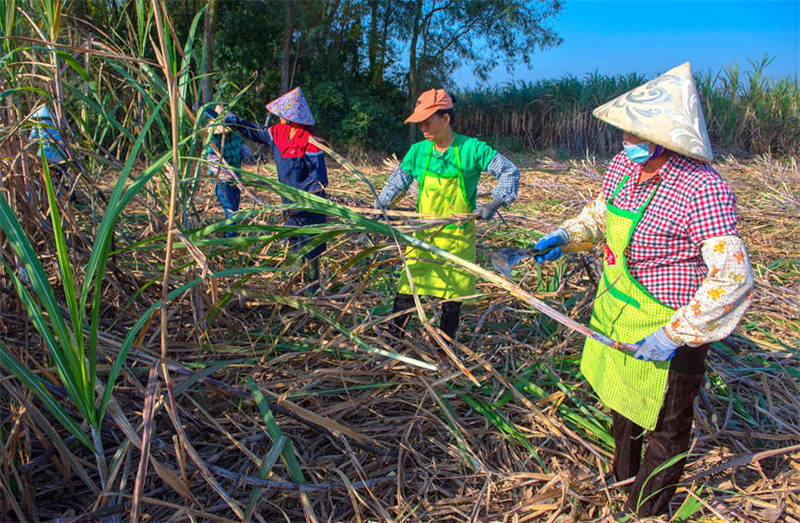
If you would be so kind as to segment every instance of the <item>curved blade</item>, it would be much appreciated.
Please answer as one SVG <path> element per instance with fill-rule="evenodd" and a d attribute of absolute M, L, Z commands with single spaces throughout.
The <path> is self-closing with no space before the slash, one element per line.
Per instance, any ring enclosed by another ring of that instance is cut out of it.
<path fill-rule="evenodd" d="M 511 248 L 506 248 L 491 255 L 490 258 L 493 266 L 496 270 L 510 279 L 511 277 L 511 268 L 522 259 L 529 257 L 535 254 L 535 252 L 527 249 Z"/>

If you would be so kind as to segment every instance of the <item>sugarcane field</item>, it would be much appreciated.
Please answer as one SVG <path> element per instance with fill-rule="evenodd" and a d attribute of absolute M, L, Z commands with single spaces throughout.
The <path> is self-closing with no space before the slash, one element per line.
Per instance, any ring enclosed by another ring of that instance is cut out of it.
<path fill-rule="evenodd" d="M 401 0 L 0 0 L 0 521 L 514 522 L 800 522 L 800 2 L 780 1 Z"/>

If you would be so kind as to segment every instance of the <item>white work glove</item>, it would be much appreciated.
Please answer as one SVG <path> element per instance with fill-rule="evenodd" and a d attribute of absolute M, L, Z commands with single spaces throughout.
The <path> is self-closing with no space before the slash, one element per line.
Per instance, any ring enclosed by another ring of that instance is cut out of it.
<path fill-rule="evenodd" d="M 677 348 L 680 344 L 673 341 L 666 333 L 664 328 L 661 328 L 637 343 L 639 349 L 634 353 L 634 357 L 641 360 L 654 361 L 668 361 L 674 356 Z"/>

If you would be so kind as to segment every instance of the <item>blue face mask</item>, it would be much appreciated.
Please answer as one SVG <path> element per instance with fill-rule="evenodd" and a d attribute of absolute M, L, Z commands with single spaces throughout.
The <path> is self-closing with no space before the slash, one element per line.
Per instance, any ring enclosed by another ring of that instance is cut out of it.
<path fill-rule="evenodd" d="M 630 160 L 636 163 L 641 164 L 648 160 L 651 155 L 648 142 L 642 142 L 642 143 L 630 145 L 623 143 L 623 146 L 629 159 Z"/>

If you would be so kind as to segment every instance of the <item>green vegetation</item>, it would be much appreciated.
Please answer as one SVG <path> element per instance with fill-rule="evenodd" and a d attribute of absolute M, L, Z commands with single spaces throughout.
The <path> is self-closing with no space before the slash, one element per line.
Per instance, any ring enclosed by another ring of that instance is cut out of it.
<path fill-rule="evenodd" d="M 613 76 L 590 74 L 583 78 L 569 77 L 560 79 L 518 83 L 491 89 L 460 92 L 459 126 L 487 139 L 516 140 L 520 146 L 536 150 L 552 149 L 578 155 L 590 154 L 611 155 L 620 150 L 618 131 L 594 118 L 591 113 L 594 108 L 645 82 L 646 78 L 636 74 Z M 717 153 L 723 152 L 749 155 L 769 153 L 779 156 L 795 156 L 800 154 L 800 84 L 797 79 L 785 78 L 770 81 L 764 73 L 772 60 L 767 55 L 742 70 L 736 62 L 717 72 L 694 71 L 712 145 Z"/>
<path fill-rule="evenodd" d="M 211 47 L 201 32 L 210 8 L 219 7 L 216 52 L 215 86 L 221 98 L 256 115 L 281 80 L 283 13 L 271 3 L 196 2 L 0 0 L 3 55 L 0 59 L 0 505 L 0 520 L 48 520 L 72 515 L 86 519 L 217 520 L 458 520 L 602 518 L 619 508 L 624 492 L 604 482 L 611 450 L 610 420 L 576 369 L 582 339 L 526 304 L 529 288 L 555 308 L 586 324 L 593 291 L 594 256 L 541 268 L 529 260 L 514 269 L 522 287 L 507 284 L 486 270 L 490 250 L 532 240 L 598 189 L 600 165 L 521 157 L 525 182 L 518 203 L 499 220 L 480 225 L 479 294 L 466 300 L 451 371 L 434 372 L 437 330 L 420 318 L 412 334 L 391 346 L 385 336 L 402 250 L 419 219 L 374 220 L 365 216 L 373 197 L 362 174 L 342 171 L 331 158 L 328 200 L 279 184 L 270 165 L 243 170 L 243 209 L 228 220 L 214 207 L 213 182 L 199 157 L 207 139 L 192 108 L 203 99 L 203 65 Z M 714 496 L 714 511 L 727 504 L 744 517 L 780 519 L 785 507 L 797 506 L 796 468 L 798 369 L 798 164 L 763 154 L 747 164 L 731 158 L 719 166 L 741 195 L 742 227 L 759 276 L 760 297 L 738 333 L 712 350 L 709 379 L 698 409 L 698 435 L 690 471 L 718 470 L 684 485 L 677 521 L 713 513 L 703 502 Z M 297 77 L 314 84 L 310 97 L 324 134 L 337 150 L 382 147 L 401 151 L 405 136 L 398 122 L 409 106 L 402 79 L 385 67 L 396 57 L 369 25 L 351 23 L 373 7 L 393 21 L 389 7 L 406 3 L 355 1 L 297 4 Z M 47 102 L 57 116 L 68 153 L 68 191 L 28 139 L 34 107 Z M 327 242 L 319 293 L 302 280 L 301 254 L 287 251 L 284 238 L 305 232 Z M 330 215 L 327 225 L 299 229 L 283 225 L 282 211 L 305 208 Z M 257 38 L 258 48 L 235 56 L 237 30 Z M 435 70 L 423 52 L 417 71 L 445 74 L 452 63 Z M 387 169 L 363 167 L 370 180 L 383 180 Z M 577 124 L 563 128 L 591 140 L 591 133 Z M 554 187 L 559 197 L 543 197 L 540 187 Z M 311 82 L 311 71 L 324 71 L 324 81 Z M 595 97 L 622 89 L 623 79 Z M 426 313 L 433 318 L 438 308 L 422 301 Z M 444 35 L 441 19 L 428 35 Z M 243 62 L 262 51 L 266 61 Z M 335 48 L 326 69 L 316 67 Z M 364 64 L 372 40 L 375 59 Z M 766 112 L 771 93 L 757 106 Z M 468 10 L 454 16 L 482 17 Z"/>

